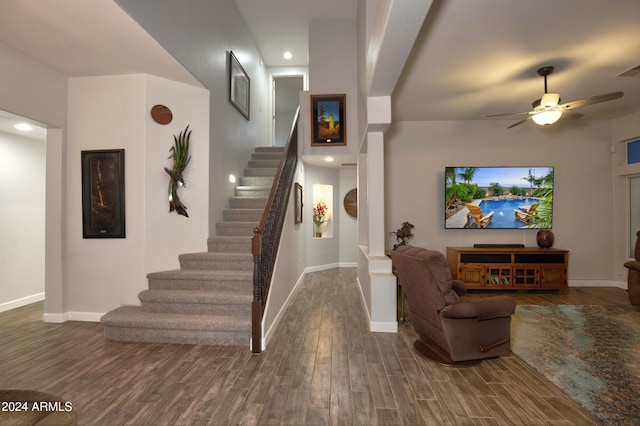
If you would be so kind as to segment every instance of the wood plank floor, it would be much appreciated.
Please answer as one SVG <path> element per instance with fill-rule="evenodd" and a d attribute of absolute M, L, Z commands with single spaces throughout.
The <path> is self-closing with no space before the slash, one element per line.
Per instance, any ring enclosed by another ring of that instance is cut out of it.
<path fill-rule="evenodd" d="M 153 424 L 210 425 L 478 425 L 592 425 L 598 422 L 514 356 L 485 361 L 476 367 L 458 369 L 439 366 L 419 357 L 412 349 L 414 333 L 408 324 L 401 325 L 399 334 L 370 333 L 353 268 L 344 268 L 308 274 L 296 292 L 267 351 L 258 356 L 243 347 L 148 344 L 107 341 L 103 337 L 101 324 L 77 322 L 47 324 L 42 322 L 43 304 L 37 303 L 0 314 L 0 388 L 25 388 L 53 393 L 71 402 L 77 412 L 79 425 Z M 511 294 L 522 304 L 629 304 L 625 290 L 611 288 L 575 288 L 568 294 Z M 487 297 L 483 292 L 470 297 Z"/>

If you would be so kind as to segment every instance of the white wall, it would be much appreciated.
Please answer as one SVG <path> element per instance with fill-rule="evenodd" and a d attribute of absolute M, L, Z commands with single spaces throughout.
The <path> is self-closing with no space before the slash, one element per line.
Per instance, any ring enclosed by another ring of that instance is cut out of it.
<path fill-rule="evenodd" d="M 182 253 L 207 250 L 209 194 L 209 92 L 205 89 L 191 86 L 152 76 L 147 77 L 146 121 L 145 188 L 144 224 L 145 230 L 145 273 L 170 269 L 179 268 L 178 255 Z M 184 175 L 187 186 L 178 190 L 182 203 L 187 207 L 188 218 L 175 213 L 169 213 L 168 196 L 169 177 L 162 168 L 171 168 L 172 160 L 168 159 L 175 136 L 186 129 L 188 124 L 191 135 L 189 151 L 192 156 Z M 153 121 L 148 113 L 155 104 L 162 104 L 169 107 L 173 113 L 173 121 L 166 125 L 160 125 Z"/>
<path fill-rule="evenodd" d="M 69 122 L 67 144 L 67 215 L 68 225 L 65 237 L 67 252 L 66 299 L 69 319 L 98 320 L 100 315 L 123 304 L 138 304 L 137 294 L 147 287 L 146 273 L 159 269 L 169 269 L 177 265 L 177 255 L 188 250 L 201 251 L 206 247 L 208 176 L 207 91 L 146 75 L 85 77 L 71 78 L 69 82 Z M 85 150 L 125 148 L 125 193 L 126 239 L 82 239 L 81 151 Z M 192 215 L 189 219 L 169 213 L 167 193 L 168 178 L 162 169 L 169 164 L 169 149 L 173 144 L 173 136 L 185 128 L 190 123 L 193 130 L 191 146 L 192 160 L 186 172 L 187 188 L 182 189 L 184 201 Z M 150 108 L 156 103 L 163 103 L 172 109 L 174 118 L 171 124 L 164 126 L 158 125 L 149 118 Z"/>
<path fill-rule="evenodd" d="M 0 43 L 0 99 L 0 109 L 45 123 L 52 126 L 61 128 L 65 126 L 67 117 L 66 112 L 67 78 L 58 72 L 10 47 Z"/>
<path fill-rule="evenodd" d="M 339 242 L 339 261 L 342 266 L 356 266 L 358 259 L 358 219 L 352 217 L 345 211 L 343 202 L 346 194 L 352 189 L 357 188 L 357 169 L 354 167 L 344 167 L 339 170 L 339 182 L 336 207 L 340 222 L 337 235 Z"/>
<path fill-rule="evenodd" d="M 576 280 L 611 280 L 613 276 L 612 255 L 614 245 L 613 220 L 615 206 L 611 189 L 612 168 L 610 147 L 611 126 L 609 122 L 583 120 L 551 128 L 543 128 L 530 124 L 507 130 L 505 121 L 440 122 L 395 122 L 386 135 L 385 157 L 386 193 L 386 231 L 394 231 L 406 220 L 415 225 L 413 245 L 427 247 L 444 252 L 447 246 L 470 246 L 476 243 L 523 243 L 528 246 L 536 246 L 536 230 L 444 230 L 444 166 L 555 166 L 553 229 L 556 247 L 570 250 L 568 279 L 575 284 Z M 387 245 L 391 248 L 394 240 L 388 235 Z"/>
<path fill-rule="evenodd" d="M 358 150 L 358 95 L 356 35 L 356 20 L 325 20 L 309 22 L 309 92 L 301 96 L 300 103 L 300 133 L 301 137 L 299 151 L 301 156 L 314 155 L 350 155 L 356 157 Z M 311 122 L 310 95 L 339 94 L 346 94 L 346 146 L 318 147 L 311 147 Z"/>
<path fill-rule="evenodd" d="M 45 231 L 45 142 L 12 134 L 0 132 L 0 269 L 2 276 L 0 283 L 0 312 L 40 300 L 44 299 Z"/>

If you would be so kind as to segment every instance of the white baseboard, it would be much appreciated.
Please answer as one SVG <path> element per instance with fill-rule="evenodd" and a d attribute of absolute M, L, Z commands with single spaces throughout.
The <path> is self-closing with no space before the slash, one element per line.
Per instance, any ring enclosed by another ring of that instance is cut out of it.
<path fill-rule="evenodd" d="M 382 322 L 370 321 L 370 332 L 379 332 L 398 333 L 398 322 Z M 368 319 L 372 318 L 371 317 L 362 288 L 361 284 L 357 276 L 356 279 L 364 308 Z"/>
<path fill-rule="evenodd" d="M 569 288 L 574 287 L 614 287 L 623 289 L 627 290 L 627 282 L 618 281 L 610 280 L 590 280 L 586 279 L 584 280 L 568 280 Z"/>
<path fill-rule="evenodd" d="M 319 265 L 305 268 L 305 269 L 304 273 L 317 272 L 332 269 L 338 268 L 340 267 L 340 263 L 332 263 L 334 264 Z"/>
<path fill-rule="evenodd" d="M 10 301 L 6 302 L 0 304 L 0 312 L 5 312 L 17 308 L 33 303 L 44 300 L 45 296 L 45 292 L 41 292 Z"/>
<path fill-rule="evenodd" d="M 370 332 L 381 332 L 394 333 L 398 333 L 398 322 L 378 322 L 370 321 Z"/>
<path fill-rule="evenodd" d="M 48 323 L 63 323 L 67 321 L 68 319 L 68 314 L 66 313 L 55 314 L 49 313 L 44 313 L 43 316 L 43 322 Z"/>
<path fill-rule="evenodd" d="M 105 313 L 85 312 L 68 312 L 68 320 L 73 321 L 96 322 L 100 322 L 101 317 L 105 315 Z"/>
<path fill-rule="evenodd" d="M 45 313 L 43 316 L 43 321 L 47 323 L 63 323 L 67 321 L 97 322 L 99 322 L 104 313 L 86 312 L 67 312 L 58 314 Z"/>
<path fill-rule="evenodd" d="M 364 306 L 367 317 L 367 318 L 371 318 L 371 317 L 367 303 L 365 296 L 363 292 L 361 283 L 358 276 L 357 278 L 356 276 L 356 280 L 361 297 L 363 305 Z"/>
<path fill-rule="evenodd" d="M 262 346 L 261 350 L 265 350 L 267 345 L 275 332 L 280 321 L 290 302 L 291 298 L 293 294 L 297 288 L 302 282 L 305 276 L 305 272 L 303 272 L 299 277 L 280 310 L 277 314 L 274 320 L 269 328 L 266 332 L 263 330 L 263 336 Z M 267 310 L 268 306 L 264 309 Z M 269 305 L 269 302 L 266 303 Z"/>

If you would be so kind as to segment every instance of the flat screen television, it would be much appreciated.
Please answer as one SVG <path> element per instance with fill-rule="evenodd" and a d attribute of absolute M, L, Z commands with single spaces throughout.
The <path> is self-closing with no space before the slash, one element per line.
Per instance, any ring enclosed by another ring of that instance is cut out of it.
<path fill-rule="evenodd" d="M 515 229 L 525 228 L 552 229 L 553 206 L 554 167 L 470 167 L 445 167 L 445 229 Z"/>

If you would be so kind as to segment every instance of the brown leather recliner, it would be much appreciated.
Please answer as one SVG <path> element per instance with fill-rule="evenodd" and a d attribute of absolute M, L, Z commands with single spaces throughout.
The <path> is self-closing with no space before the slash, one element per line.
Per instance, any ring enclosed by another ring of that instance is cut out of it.
<path fill-rule="evenodd" d="M 496 296 L 474 300 L 460 300 L 452 285 L 451 273 L 446 259 L 442 253 L 408 245 L 404 245 L 391 252 L 392 262 L 406 297 L 409 313 L 409 320 L 419 338 L 414 344 L 414 348 L 423 356 L 437 362 L 450 365 L 465 364 L 481 360 L 510 354 L 510 330 L 511 316 L 515 311 L 515 300 L 508 296 Z"/>
<path fill-rule="evenodd" d="M 637 232 L 637 237 L 634 256 L 636 260 L 627 262 L 623 265 L 628 268 L 628 294 L 631 304 L 636 305 L 640 305 L 640 231 Z"/>

